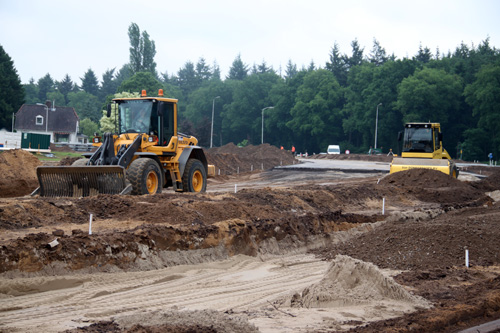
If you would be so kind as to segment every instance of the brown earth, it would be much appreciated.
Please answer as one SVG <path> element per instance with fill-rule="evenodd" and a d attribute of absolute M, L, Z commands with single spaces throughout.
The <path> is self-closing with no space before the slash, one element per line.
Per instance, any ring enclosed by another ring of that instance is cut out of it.
<path fill-rule="evenodd" d="M 128 272 L 154 270 L 177 265 L 221 259 L 240 254 L 255 256 L 273 253 L 283 255 L 302 246 L 308 248 L 319 258 L 330 261 L 343 260 L 338 255 L 353 257 L 355 261 L 346 263 L 347 267 L 365 267 L 369 271 L 380 268 L 395 272 L 394 283 L 381 277 L 378 290 L 391 286 L 392 291 L 403 286 L 406 291 L 430 301 L 433 305 L 398 317 L 369 323 L 356 319 L 341 324 L 323 324 L 322 331 L 342 331 L 351 327 L 353 331 L 426 332 L 432 331 L 453 332 L 478 324 L 500 318 L 500 203 L 500 171 L 489 168 L 490 176 L 474 182 L 456 180 L 436 171 L 415 169 L 382 177 L 375 175 L 354 179 L 339 180 L 333 185 L 321 185 L 288 182 L 286 186 L 271 187 L 278 175 L 285 175 L 287 171 L 264 172 L 258 175 L 263 187 L 242 189 L 235 194 L 225 191 L 197 195 L 167 191 L 159 195 L 138 197 L 102 195 L 88 198 L 36 198 L 24 197 L 0 199 L 0 279 L 0 301 L 51 290 L 51 284 L 42 284 L 27 289 L 22 279 L 44 276 L 60 276 L 121 271 Z M 215 312 L 194 314 L 197 319 L 174 322 L 170 319 L 142 320 L 133 323 L 116 320 L 98 322 L 73 332 L 196 332 L 253 331 L 256 327 L 240 322 L 234 323 L 236 316 L 230 311 L 225 313 Z M 265 170 L 277 165 L 296 163 L 290 153 L 268 145 L 242 148 L 229 145 L 207 151 L 208 161 L 220 165 L 221 173 L 218 182 L 231 182 L 249 175 L 237 175 L 237 165 L 244 174 L 244 165 L 262 165 Z M 341 273 L 334 271 L 326 274 L 322 280 L 285 301 L 277 301 L 269 311 L 292 311 L 280 307 L 288 306 L 295 311 L 307 311 L 303 304 L 316 304 L 329 308 L 332 295 L 338 294 L 340 286 L 329 281 L 345 281 L 340 276 L 349 275 L 350 268 Z M 348 282 L 351 287 L 368 286 L 365 275 L 359 273 L 357 282 Z M 465 248 L 470 252 L 470 268 L 464 266 Z M 335 235 L 356 230 L 365 230 L 339 239 Z M 92 213 L 94 233 L 89 236 L 89 217 Z M 322 172 L 315 172 L 311 178 L 321 183 Z M 312 291 L 319 291 L 324 302 L 318 302 Z M 344 299 L 353 293 L 343 285 Z M 251 319 L 257 314 L 248 312 L 238 313 Z M 6 315 L 17 310 L 7 308 L 0 311 Z M 380 212 L 385 198 L 385 216 Z M 55 247 L 48 244 L 56 239 L 58 243 Z M 277 247 L 269 248 L 270 241 L 275 242 Z M 27 164 L 19 157 L 19 161 L 13 164 Z M 195 253 L 208 253 L 200 258 Z M 180 317 L 175 310 L 172 316 Z M 369 294 L 376 299 L 379 294 Z"/>
<path fill-rule="evenodd" d="M 38 182 L 36 174 L 36 167 L 42 164 L 33 154 L 21 149 L 15 149 L 13 150 L 8 150 L 0 153 L 0 196 L 1 198 L 22 196 L 31 193 L 38 186 Z"/>

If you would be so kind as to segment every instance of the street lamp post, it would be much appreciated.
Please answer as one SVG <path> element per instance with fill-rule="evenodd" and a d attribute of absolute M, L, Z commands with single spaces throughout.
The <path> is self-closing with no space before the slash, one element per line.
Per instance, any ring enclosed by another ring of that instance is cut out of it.
<path fill-rule="evenodd" d="M 213 144 L 213 131 L 214 115 L 214 111 L 215 99 L 220 98 L 220 96 L 218 96 L 213 99 L 212 115 L 211 126 L 211 133 L 210 144 L 210 148 L 212 148 Z"/>
<path fill-rule="evenodd" d="M 263 138 L 264 134 L 263 136 L 264 130 L 264 111 L 267 109 L 272 109 L 275 107 L 271 106 L 270 107 L 266 107 L 262 109 L 262 131 L 261 140 L 261 144 L 263 144 Z"/>
<path fill-rule="evenodd" d="M 374 149 L 378 148 L 377 147 L 377 138 L 378 122 L 378 110 L 380 105 L 381 107 L 382 103 L 380 103 L 377 105 L 376 112 L 376 123 L 375 134 L 375 138 Z"/>

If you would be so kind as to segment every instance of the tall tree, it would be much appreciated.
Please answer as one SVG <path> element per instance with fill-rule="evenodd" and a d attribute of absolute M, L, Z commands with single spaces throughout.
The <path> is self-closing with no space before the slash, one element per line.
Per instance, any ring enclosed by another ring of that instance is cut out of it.
<path fill-rule="evenodd" d="M 248 65 L 244 64 L 242 60 L 241 61 L 241 56 L 239 53 L 238 55 L 233 62 L 229 70 L 229 73 L 227 77 L 229 79 L 239 80 L 243 80 L 248 74 L 249 68 L 248 70 Z"/>
<path fill-rule="evenodd" d="M 191 94 L 195 90 L 200 87 L 201 83 L 198 78 L 197 75 L 194 64 L 190 61 L 187 61 L 183 67 L 178 71 L 178 84 L 182 91 L 184 95 L 188 98 L 189 94 Z"/>
<path fill-rule="evenodd" d="M 66 105 L 68 101 L 67 96 L 69 92 L 75 91 L 75 85 L 72 80 L 70 76 L 66 74 L 62 81 L 55 82 L 58 90 L 64 97 L 64 105 Z"/>
<path fill-rule="evenodd" d="M 85 73 L 83 78 L 81 78 L 82 84 L 81 86 L 82 90 L 89 94 L 96 96 L 100 95 L 99 94 L 99 86 L 97 77 L 94 72 L 90 67 Z"/>
<path fill-rule="evenodd" d="M 379 66 L 385 63 L 388 59 L 385 49 L 381 47 L 379 42 L 374 38 L 373 42 L 373 46 L 372 50 L 368 59 L 369 61 L 377 66 Z"/>
<path fill-rule="evenodd" d="M 330 52 L 329 58 L 329 62 L 326 63 L 326 69 L 332 72 L 337 80 L 341 86 L 345 86 L 347 82 L 348 65 L 346 62 L 346 57 L 341 55 L 339 49 L 337 42 L 335 42 Z"/>
<path fill-rule="evenodd" d="M 101 100 L 103 100 L 108 96 L 116 93 L 117 87 L 118 87 L 117 82 L 114 78 L 114 76 L 115 68 L 111 69 L 108 69 L 102 76 L 102 83 L 99 96 Z"/>
<path fill-rule="evenodd" d="M 489 152 L 493 152 L 495 156 L 499 157 L 500 151 L 500 79 L 500 64 L 490 64 L 483 66 L 476 76 L 476 81 L 465 88 L 466 101 L 473 107 L 473 113 L 478 119 L 477 127 L 478 131 L 473 132 L 469 131 L 466 135 L 466 142 L 468 146 L 466 153 L 473 159 L 484 159 Z"/>
<path fill-rule="evenodd" d="M 415 55 L 415 60 L 422 63 L 427 63 L 432 59 L 432 55 L 430 49 L 427 47 L 422 48 L 422 45 L 420 44 L 418 52 L 416 56 Z"/>
<path fill-rule="evenodd" d="M 208 81 L 211 77 L 211 70 L 210 66 L 206 64 L 206 61 L 202 56 L 198 61 L 196 65 L 196 72 L 195 76 L 199 82 L 200 85 L 204 82 Z"/>
<path fill-rule="evenodd" d="M 33 78 L 31 78 L 28 84 L 22 85 L 24 86 L 25 94 L 25 102 L 28 104 L 34 104 L 39 102 L 38 93 L 38 87 Z"/>
<path fill-rule="evenodd" d="M 38 98 L 39 102 L 43 103 L 46 101 L 47 97 L 47 93 L 54 91 L 55 87 L 55 85 L 54 81 L 48 72 L 44 77 L 40 78 L 37 83 L 38 87 Z"/>
<path fill-rule="evenodd" d="M 291 59 L 289 59 L 285 71 L 285 79 L 288 80 L 292 79 L 294 77 L 298 74 L 298 72 L 296 64 L 292 63 Z"/>
<path fill-rule="evenodd" d="M 151 40 L 149 34 L 145 31 L 141 32 L 138 25 L 136 23 L 132 23 L 128 29 L 128 33 L 130 44 L 130 69 L 133 74 L 146 71 L 151 73 L 155 76 L 157 76 L 156 69 L 156 64 L 154 60 L 156 53 L 155 41 Z"/>
<path fill-rule="evenodd" d="M 0 45 L 0 128 L 6 128 L 10 129 L 12 124 L 12 116 L 21 106 L 24 102 L 24 88 L 18 75 L 13 62 L 9 55 L 5 52 L 4 48 Z"/>
<path fill-rule="evenodd" d="M 343 139 L 342 122 L 341 113 L 340 115 L 342 96 L 340 86 L 331 72 L 325 69 L 319 69 L 307 73 L 302 84 L 297 91 L 296 103 L 290 112 L 293 118 L 286 124 L 296 135 L 297 139 L 296 146 L 299 150 L 311 152 L 325 150 L 328 144 L 332 142 L 339 142 Z"/>

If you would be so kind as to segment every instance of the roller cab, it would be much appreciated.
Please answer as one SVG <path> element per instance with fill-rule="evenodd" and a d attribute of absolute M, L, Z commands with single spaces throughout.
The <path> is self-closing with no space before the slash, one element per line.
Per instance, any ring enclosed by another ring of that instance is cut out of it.
<path fill-rule="evenodd" d="M 399 139 L 403 141 L 403 147 L 401 157 L 394 157 L 390 167 L 390 174 L 397 172 L 416 168 L 431 169 L 439 171 L 456 178 L 458 177 L 458 168 L 451 158 L 447 151 L 443 148 L 442 139 L 442 135 L 439 123 L 406 123 L 404 133 Z"/>

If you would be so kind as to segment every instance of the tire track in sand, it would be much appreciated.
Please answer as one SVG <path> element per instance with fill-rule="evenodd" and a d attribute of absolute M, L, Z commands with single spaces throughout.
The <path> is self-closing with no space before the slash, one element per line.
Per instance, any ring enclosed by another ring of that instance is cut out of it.
<path fill-rule="evenodd" d="M 104 273 L 67 277 L 72 279 L 79 278 L 84 282 L 78 287 L 54 290 L 38 293 L 0 299 L 0 329 L 12 329 L 19 332 L 40 331 L 55 332 L 102 320 L 107 320 L 116 315 L 164 309 L 175 307 L 188 310 L 209 309 L 223 311 L 231 309 L 238 310 L 256 309 L 276 298 L 298 291 L 321 280 L 329 264 L 307 255 L 285 256 L 264 261 L 257 258 L 239 255 L 221 262 L 171 267 L 159 270 L 142 272 L 112 273 Z M 36 282 L 36 277 L 21 280 L 27 286 Z M 0 279 L 0 284 L 4 285 L 10 281 Z M 62 277 L 53 277 L 54 281 Z"/>

